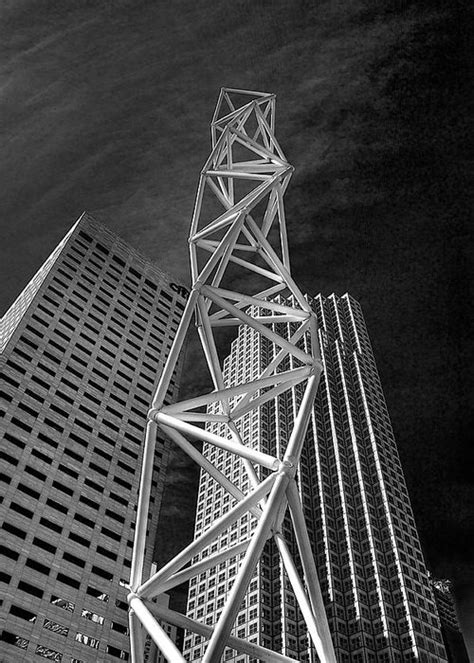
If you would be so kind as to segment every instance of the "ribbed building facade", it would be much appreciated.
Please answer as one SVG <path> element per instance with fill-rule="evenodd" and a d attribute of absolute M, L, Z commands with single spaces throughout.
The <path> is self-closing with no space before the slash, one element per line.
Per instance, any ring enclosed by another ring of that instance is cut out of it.
<path fill-rule="evenodd" d="M 131 558 L 144 425 L 157 378 L 169 350 L 185 304 L 184 291 L 154 265 L 93 218 L 85 213 L 61 242 L 3 318 L 1 338 L 2 405 L 2 438 L 0 526 L 0 662 L 11 663 L 44 659 L 61 663 L 109 662 L 129 659 L 126 594 Z M 150 569 L 169 448 L 167 441 L 159 440 L 155 459 L 145 572 Z M 167 397 L 174 399 L 177 385 L 174 380 Z"/>
<path fill-rule="evenodd" d="M 337 659 L 341 663 L 421 661 L 427 663 L 447 661 L 439 620 L 421 549 L 389 417 L 360 305 L 347 294 L 341 297 L 316 297 L 311 301 L 319 321 L 319 334 L 324 370 L 298 473 L 298 485 L 313 548 Z M 274 545 L 269 541 L 238 615 L 234 634 L 302 661 L 316 661 L 299 609 Z M 238 426 L 246 444 L 281 457 L 293 426 L 294 414 L 302 393 L 298 387 L 242 418 Z M 188 601 L 188 615 L 211 626 L 217 620 L 240 564 L 236 557 L 191 580 Z M 227 386 L 254 379 L 276 354 L 275 347 L 253 329 L 241 327 L 224 367 Z M 202 471 L 200 479 L 195 531 L 196 537 L 234 503 L 218 484 Z M 205 443 L 204 454 L 245 492 L 249 483 L 238 459 Z M 251 516 L 245 516 L 209 548 L 209 554 L 238 541 L 256 524 Z M 200 660 L 205 647 L 201 637 L 187 633 L 185 647 L 187 660 Z M 223 660 L 245 663 L 253 659 L 227 648 Z M 282 529 L 290 546 L 294 546 L 290 521 L 285 521 Z M 281 324 L 276 332 L 291 335 L 291 324 Z M 221 432 L 218 424 L 213 424 L 215 432 Z M 281 365 L 282 372 L 292 367 Z"/>

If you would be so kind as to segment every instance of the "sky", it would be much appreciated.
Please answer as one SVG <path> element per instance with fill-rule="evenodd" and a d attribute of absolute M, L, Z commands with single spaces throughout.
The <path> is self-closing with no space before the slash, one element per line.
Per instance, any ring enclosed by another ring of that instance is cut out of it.
<path fill-rule="evenodd" d="M 308 294 L 350 293 L 362 304 L 391 418 L 427 563 L 435 576 L 452 578 L 466 637 L 474 653 L 474 493 L 469 362 L 471 353 L 470 314 L 472 264 L 469 260 L 468 106 L 470 71 L 468 52 L 468 1 L 330 0 L 237 0 L 233 2 L 174 0 L 170 3 L 147 0 L 4 0 L 0 9 L 0 247 L 1 309 L 3 313 L 83 210 L 98 213 L 112 229 L 185 284 L 189 282 L 187 235 L 199 173 L 210 149 L 209 124 L 221 85 L 277 93 L 277 137 L 295 171 L 285 198 L 293 277 Z M 182 518 L 181 534 L 158 545 L 161 558 L 173 554 L 191 535 L 196 480 L 189 463 L 177 454 L 173 458 L 162 517 L 165 524 Z M 183 394 L 195 394 L 207 384 L 198 372 L 186 369 Z M 195 364 L 196 343 L 190 342 L 187 366 Z"/>

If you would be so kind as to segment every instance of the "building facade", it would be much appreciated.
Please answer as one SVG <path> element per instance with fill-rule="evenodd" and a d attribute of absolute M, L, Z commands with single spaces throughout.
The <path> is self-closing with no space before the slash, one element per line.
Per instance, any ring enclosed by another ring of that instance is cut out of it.
<path fill-rule="evenodd" d="M 151 398 L 185 304 L 185 290 L 87 213 L 83 215 L 53 252 L 2 320 L 1 357 L 3 414 L 1 475 L 3 500 L 0 506 L 1 545 L 0 550 L 0 662 L 8 663 L 45 659 L 62 663 L 108 662 L 129 659 L 126 595 L 130 569 L 144 427 Z M 150 570 L 169 447 L 167 442 L 159 439 L 155 458 L 145 573 Z M 177 386 L 175 376 L 167 397 L 175 399 Z"/>
<path fill-rule="evenodd" d="M 360 304 L 347 294 L 341 297 L 316 297 L 311 301 L 319 321 L 319 335 L 324 369 L 298 473 L 299 489 L 314 553 L 337 659 L 341 663 L 366 663 L 415 661 L 437 663 L 447 660 L 434 598 L 426 569 L 393 434 Z M 302 661 L 316 661 L 297 602 L 274 545 L 269 539 L 237 618 L 233 634 Z M 281 457 L 293 425 L 295 409 L 303 394 L 298 386 L 241 418 L 239 428 L 246 445 Z M 191 579 L 186 614 L 209 625 L 216 623 L 240 564 L 237 556 Z M 274 345 L 252 329 L 241 327 L 223 367 L 227 387 L 255 379 L 276 354 Z M 196 537 L 209 527 L 214 519 L 232 507 L 233 501 L 215 481 L 201 471 L 195 529 Z M 245 493 L 249 482 L 239 460 L 225 452 L 204 443 L 204 454 Z M 256 526 L 253 517 L 246 514 L 203 553 L 211 554 L 246 537 L 248 529 Z M 186 660 L 199 661 L 205 649 L 203 637 L 188 633 L 184 640 Z M 253 659 L 227 648 L 223 660 L 245 663 Z M 296 557 L 291 524 L 288 519 L 283 522 L 283 533 Z M 285 323 L 276 332 L 291 335 L 292 325 Z M 218 422 L 211 429 L 223 433 Z M 302 349 L 310 341 L 302 339 Z"/>
<path fill-rule="evenodd" d="M 449 663 L 469 663 L 469 658 L 461 629 L 459 623 L 456 611 L 455 602 L 452 590 L 452 585 L 450 581 L 445 579 L 432 579 L 432 585 L 441 625 L 441 631 L 447 654 Z"/>

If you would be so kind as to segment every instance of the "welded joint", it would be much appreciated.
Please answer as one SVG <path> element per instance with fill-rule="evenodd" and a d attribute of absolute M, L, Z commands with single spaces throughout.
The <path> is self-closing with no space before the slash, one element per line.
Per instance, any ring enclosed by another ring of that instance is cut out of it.
<path fill-rule="evenodd" d="M 295 458 L 287 458 L 280 462 L 278 469 L 277 467 L 278 474 L 289 476 L 287 477 L 292 478 L 295 476 L 297 468 L 295 461 L 294 463 Z"/>
<path fill-rule="evenodd" d="M 147 416 L 148 420 L 153 422 L 158 423 L 158 416 L 162 408 L 158 408 L 154 407 L 155 408 L 150 408 L 150 409 L 147 414 Z"/>
<path fill-rule="evenodd" d="M 136 598 L 139 599 L 141 598 L 135 593 L 137 592 L 131 591 L 130 592 L 127 596 L 127 602 L 129 605 L 130 606 L 131 601 Z M 132 613 L 133 611 L 133 609 L 129 609 L 131 610 Z"/>
<path fill-rule="evenodd" d="M 319 375 L 323 370 L 323 365 L 321 361 L 319 359 L 315 358 L 311 366 L 310 365 L 310 370 L 309 377 L 311 377 L 315 375 Z"/>
<path fill-rule="evenodd" d="M 199 280 L 197 280 L 192 286 L 191 291 L 195 291 L 200 292 L 202 288 L 205 284 L 203 281 Z"/>

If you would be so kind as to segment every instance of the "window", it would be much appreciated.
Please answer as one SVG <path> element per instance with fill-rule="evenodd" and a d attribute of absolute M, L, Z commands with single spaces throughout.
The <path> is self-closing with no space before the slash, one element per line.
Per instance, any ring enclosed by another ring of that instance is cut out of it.
<path fill-rule="evenodd" d="M 66 486 L 55 480 L 52 482 L 52 486 L 58 490 L 61 491 L 69 496 L 72 496 L 74 492 L 72 489 Z"/>
<path fill-rule="evenodd" d="M 72 587 L 78 590 L 80 586 L 80 582 L 62 573 L 58 572 L 56 578 L 57 576 L 57 580 Z"/>
<path fill-rule="evenodd" d="M 69 630 L 67 627 L 54 621 L 50 619 L 45 619 L 43 623 L 43 628 L 50 630 L 62 636 L 67 637 Z"/>
<path fill-rule="evenodd" d="M 105 527 L 101 527 L 101 533 L 110 538 L 116 541 L 120 542 L 121 538 L 121 536 L 115 532 Z"/>
<path fill-rule="evenodd" d="M 52 460 L 50 457 L 34 448 L 33 448 L 31 452 L 31 455 L 48 464 L 52 464 Z"/>
<path fill-rule="evenodd" d="M 95 525 L 93 521 L 91 519 L 87 518 L 81 514 L 79 513 L 74 514 L 74 519 L 83 524 L 84 524 L 92 529 L 93 529 Z"/>
<path fill-rule="evenodd" d="M 79 496 L 79 501 L 85 504 L 91 508 L 95 510 L 99 510 L 100 506 L 97 502 L 94 501 L 83 495 Z"/>
<path fill-rule="evenodd" d="M 68 510 L 65 506 L 54 500 L 50 498 L 46 499 L 46 504 L 50 507 L 64 514 L 67 514 Z"/>
<path fill-rule="evenodd" d="M 11 614 L 32 623 L 36 623 L 37 615 L 30 611 L 15 605 L 12 605 L 10 609 L 10 614 Z"/>
<path fill-rule="evenodd" d="M 26 532 L 14 526 L 7 522 L 2 523 L 2 528 L 6 531 L 24 540 L 26 537 Z"/>
<path fill-rule="evenodd" d="M 5 546 L 0 544 L 0 554 L 11 559 L 16 561 L 19 557 L 19 553 Z"/>
<path fill-rule="evenodd" d="M 105 515 L 123 524 L 126 520 L 121 516 L 115 512 L 110 509 L 106 509 L 105 511 Z"/>
<path fill-rule="evenodd" d="M 97 546 L 96 551 L 100 554 L 107 557 L 112 560 L 115 561 L 117 560 L 117 555 L 101 546 Z"/>
<path fill-rule="evenodd" d="M 102 625 L 104 622 L 104 617 L 98 614 L 86 609 L 82 609 L 81 614 L 81 616 L 89 620 L 99 624 Z"/>
<path fill-rule="evenodd" d="M 103 468 L 103 467 L 96 464 L 91 461 L 90 463 L 89 461 L 89 467 L 96 472 L 104 476 L 108 476 L 108 470 Z"/>
<path fill-rule="evenodd" d="M 110 492 L 109 494 L 112 499 L 117 502 L 124 506 L 128 506 L 129 505 L 129 501 L 117 494 L 113 492 Z"/>
<path fill-rule="evenodd" d="M 32 518 L 33 516 L 33 511 L 30 510 L 14 502 L 11 502 L 10 507 L 13 510 L 28 518 Z"/>
<path fill-rule="evenodd" d="M 90 541 L 83 537 L 73 532 L 69 532 L 69 539 L 86 547 L 90 547 Z"/>
<path fill-rule="evenodd" d="M 128 635 L 128 628 L 124 625 L 121 624 L 117 622 L 112 621 L 111 625 L 111 629 L 114 631 L 118 632 L 125 635 Z"/>
<path fill-rule="evenodd" d="M 92 648 L 97 649 L 99 648 L 100 641 L 97 639 L 87 635 L 79 633 L 77 633 L 75 637 L 75 640 L 82 643 L 87 645 Z"/>
<path fill-rule="evenodd" d="M 18 585 L 18 589 L 19 589 L 31 595 L 35 596 L 39 598 L 42 598 L 44 593 L 41 589 L 31 584 L 24 581 L 19 581 Z"/>
<path fill-rule="evenodd" d="M 92 586 L 88 586 L 86 592 L 87 594 L 96 598 L 101 601 L 106 602 L 110 601 L 109 600 L 109 595 L 101 590 L 96 588 Z"/>
<path fill-rule="evenodd" d="M 25 561 L 25 566 L 27 566 L 35 570 L 36 571 L 45 575 L 49 575 L 50 571 L 50 567 L 47 566 L 33 559 L 29 558 Z"/>
<path fill-rule="evenodd" d="M 43 517 L 39 519 L 40 524 L 49 529 L 58 533 L 62 533 L 62 527 L 55 523 Z"/>
<path fill-rule="evenodd" d="M 64 599 L 55 595 L 51 595 L 50 603 L 60 608 L 69 612 L 74 612 L 75 607 L 74 603 L 66 599 Z"/>
<path fill-rule="evenodd" d="M 41 481 L 45 481 L 46 479 L 46 475 L 41 472 L 40 472 L 28 465 L 26 465 L 25 468 L 25 472 L 36 478 Z"/>
<path fill-rule="evenodd" d="M 120 649 L 111 645 L 107 645 L 106 650 L 110 655 L 115 657 L 121 660 L 128 661 L 129 659 L 129 654 L 127 651 L 123 650 Z"/>
<path fill-rule="evenodd" d="M 12 417 L 11 422 L 13 424 L 17 427 L 29 433 L 32 431 L 32 427 L 29 426 L 22 421 L 16 418 L 17 417 Z"/>
<path fill-rule="evenodd" d="M 74 479 L 80 478 L 79 477 L 79 473 L 74 470 L 61 463 L 59 463 L 58 468 L 58 470 L 60 470 Z"/>
<path fill-rule="evenodd" d="M 79 454 L 73 451 L 70 448 L 66 447 L 64 449 L 64 454 L 68 456 L 74 460 L 79 463 L 83 463 L 83 457 Z"/>
<path fill-rule="evenodd" d="M 91 571 L 95 574 L 109 581 L 113 581 L 113 574 L 108 571 L 105 570 L 98 566 L 94 565 L 93 565 Z"/>
<path fill-rule="evenodd" d="M 27 649 L 29 644 L 29 640 L 28 640 L 5 630 L 0 634 L 0 640 L 6 642 L 15 646 L 21 649 Z"/>
<path fill-rule="evenodd" d="M 98 492 L 102 493 L 104 492 L 104 488 L 100 485 L 90 479 L 86 478 L 84 481 L 84 484 L 92 488 Z"/>
<path fill-rule="evenodd" d="M 81 568 L 85 568 L 85 561 L 66 551 L 66 552 L 63 553 L 63 559 Z"/>

